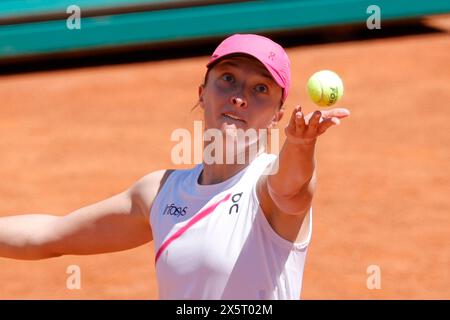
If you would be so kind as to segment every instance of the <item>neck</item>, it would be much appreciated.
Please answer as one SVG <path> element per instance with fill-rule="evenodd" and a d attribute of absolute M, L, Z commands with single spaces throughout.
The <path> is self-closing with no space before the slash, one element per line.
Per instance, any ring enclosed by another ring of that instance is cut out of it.
<path fill-rule="evenodd" d="M 251 152 L 250 153 L 248 148 L 246 148 L 245 153 L 245 163 L 234 163 L 230 164 L 224 163 L 216 163 L 208 164 L 203 161 L 203 170 L 198 179 L 198 183 L 202 185 L 207 185 L 220 183 L 232 177 L 248 166 L 257 156 L 265 151 L 262 147 L 257 153 Z"/>

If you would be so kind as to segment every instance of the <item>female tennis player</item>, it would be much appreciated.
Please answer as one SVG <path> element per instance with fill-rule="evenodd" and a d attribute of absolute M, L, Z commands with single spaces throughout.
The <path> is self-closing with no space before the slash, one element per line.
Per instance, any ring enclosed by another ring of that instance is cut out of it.
<path fill-rule="evenodd" d="M 217 130 L 232 140 L 222 144 L 225 156 L 234 147 L 246 156 L 244 161 L 205 161 L 188 170 L 159 170 L 142 177 L 126 190 L 110 198 L 74 211 L 64 216 L 37 214 L 4 217 L 0 219 L 0 256 L 17 259 L 43 259 L 68 255 L 89 255 L 125 250 L 154 241 L 157 279 L 160 299 L 299 299 L 306 254 L 311 235 L 312 201 L 316 186 L 315 146 L 318 137 L 349 114 L 348 109 L 338 108 L 304 115 L 300 107 L 295 107 L 285 131 L 286 139 L 278 155 L 269 154 L 263 149 L 254 154 L 249 151 L 254 141 L 245 142 L 234 140 L 237 130 L 270 130 L 281 119 L 285 110 L 283 104 L 288 95 L 291 79 L 289 58 L 282 47 L 268 38 L 250 34 L 236 34 L 225 39 L 215 50 L 208 63 L 204 83 L 199 86 L 199 105 L 204 110 L 204 130 Z M 204 152 L 212 141 L 205 141 Z"/>

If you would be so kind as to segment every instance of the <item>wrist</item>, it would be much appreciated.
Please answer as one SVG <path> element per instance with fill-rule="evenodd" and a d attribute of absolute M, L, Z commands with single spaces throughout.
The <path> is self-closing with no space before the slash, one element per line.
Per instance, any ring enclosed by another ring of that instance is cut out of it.
<path fill-rule="evenodd" d="M 305 151 L 306 150 L 314 150 L 317 139 L 318 138 L 310 139 L 302 139 L 290 137 L 287 137 L 285 143 L 289 148 L 298 149 Z"/>

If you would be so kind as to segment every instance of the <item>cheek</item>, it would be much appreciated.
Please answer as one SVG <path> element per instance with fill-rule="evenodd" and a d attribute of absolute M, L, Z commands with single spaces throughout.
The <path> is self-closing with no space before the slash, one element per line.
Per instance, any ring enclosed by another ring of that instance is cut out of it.
<path fill-rule="evenodd" d="M 211 94 L 215 96 L 216 98 L 217 99 L 222 100 L 226 100 L 232 94 L 233 90 L 233 86 L 221 83 L 219 80 L 212 83 L 211 82 L 210 90 Z"/>
<path fill-rule="evenodd" d="M 264 107 L 266 108 L 261 108 L 252 113 L 252 117 L 254 120 L 254 126 L 261 129 L 268 128 L 271 124 L 273 119 L 276 115 L 276 113 L 277 109 L 274 108 L 272 103 L 271 105 L 267 106 Z"/>
<path fill-rule="evenodd" d="M 204 100 L 205 110 L 208 108 L 212 109 L 216 109 L 221 107 L 224 103 L 225 105 L 229 99 L 230 93 L 225 90 L 221 89 L 214 85 L 208 85 L 208 86 L 205 91 L 204 96 Z"/>

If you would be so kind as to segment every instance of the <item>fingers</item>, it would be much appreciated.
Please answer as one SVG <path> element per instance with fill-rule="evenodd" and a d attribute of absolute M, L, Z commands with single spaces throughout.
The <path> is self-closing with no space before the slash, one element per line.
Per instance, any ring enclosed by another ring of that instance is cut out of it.
<path fill-rule="evenodd" d="M 301 107 L 299 107 L 298 112 L 295 113 L 295 120 L 296 128 L 297 132 L 302 133 L 304 129 L 306 125 L 305 126 L 304 116 L 302 112 L 301 111 Z"/>
<path fill-rule="evenodd" d="M 293 111 L 291 115 L 291 117 L 289 121 L 288 127 L 295 128 L 296 124 L 295 118 L 297 117 L 295 116 L 299 109 L 300 110 L 301 110 L 300 106 L 296 106 Z"/>
<path fill-rule="evenodd" d="M 350 115 L 350 111 L 345 108 L 337 108 L 329 110 L 317 110 L 305 116 L 302 112 L 302 108 L 300 106 L 296 106 L 293 111 L 288 125 L 285 130 L 286 134 L 292 139 L 299 139 L 303 141 L 314 139 L 328 130 L 331 126 L 340 124 L 342 118 L 344 118 Z"/>
<path fill-rule="evenodd" d="M 335 117 L 331 118 L 331 120 L 332 121 L 334 125 L 338 125 L 342 122 L 338 119 L 340 118 L 336 118 Z"/>
<path fill-rule="evenodd" d="M 334 109 L 322 111 L 322 116 L 325 118 L 330 118 L 334 117 L 338 118 L 342 118 L 346 117 L 350 115 L 350 111 L 348 109 L 344 108 L 334 108 Z"/>
<path fill-rule="evenodd" d="M 321 118 L 322 112 L 317 110 L 313 113 L 311 118 L 308 124 L 308 129 L 307 127 L 306 134 L 309 135 L 316 135 L 317 129 L 319 125 Z"/>
<path fill-rule="evenodd" d="M 338 118 L 334 117 L 327 119 L 320 123 L 317 131 L 318 135 L 320 135 L 324 133 L 327 129 L 334 125 L 338 125 L 340 124 L 340 120 Z"/>
<path fill-rule="evenodd" d="M 289 129 L 289 130 L 293 130 L 297 133 L 301 133 L 305 126 L 305 123 L 303 113 L 301 112 L 302 108 L 300 106 L 296 106 L 293 111 L 288 125 Z"/>

